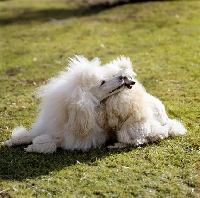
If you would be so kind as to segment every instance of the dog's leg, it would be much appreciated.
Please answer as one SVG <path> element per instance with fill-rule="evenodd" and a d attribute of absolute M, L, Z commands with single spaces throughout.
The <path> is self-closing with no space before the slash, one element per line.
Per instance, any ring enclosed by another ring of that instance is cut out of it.
<path fill-rule="evenodd" d="M 38 136 L 33 139 L 33 143 L 26 148 L 25 149 L 26 152 L 30 152 L 45 153 L 52 153 L 56 151 L 57 145 L 56 146 L 57 141 L 55 140 L 50 136 L 46 134 L 44 134 L 39 136 Z"/>
<path fill-rule="evenodd" d="M 151 125 L 151 131 L 148 135 L 148 140 L 151 142 L 159 141 L 168 137 L 168 131 L 169 127 L 168 124 L 162 125 L 161 124 L 158 120 L 152 120 L 150 121 Z"/>
<path fill-rule="evenodd" d="M 129 121 L 122 126 L 121 130 L 117 132 L 117 138 L 118 142 L 120 142 L 124 144 L 127 144 L 137 146 L 148 142 L 147 138 L 149 133 L 150 133 L 151 129 L 150 127 L 150 123 L 146 121 L 142 122 L 143 121 L 133 123 L 132 124 L 130 119 Z"/>
<path fill-rule="evenodd" d="M 29 132 L 23 127 L 18 127 L 16 128 L 15 128 L 12 134 L 10 139 L 4 142 L 3 141 L 3 146 L 7 146 L 9 147 L 17 145 L 25 144 L 29 144 L 32 140 L 33 139 L 33 135 Z"/>

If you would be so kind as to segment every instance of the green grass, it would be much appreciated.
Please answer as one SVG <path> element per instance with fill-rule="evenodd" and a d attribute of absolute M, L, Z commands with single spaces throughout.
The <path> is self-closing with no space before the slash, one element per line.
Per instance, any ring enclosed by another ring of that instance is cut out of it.
<path fill-rule="evenodd" d="M 161 1 L 126 4 L 109 8 L 103 7 L 95 7 L 91 8 L 79 1 L 49 0 L 36 0 L 32 1 L 14 0 L 0 0 L 0 121 L 0 143 L 10 137 L 13 128 L 19 125 L 23 125 L 29 129 L 35 118 L 39 102 L 34 96 L 34 92 L 37 87 L 46 83 L 47 79 L 57 74 L 67 63 L 68 58 L 80 53 L 90 59 L 97 56 L 105 63 L 121 55 L 130 57 L 139 79 L 150 93 L 161 99 L 165 105 L 169 116 L 181 120 L 189 131 L 184 137 L 170 138 L 160 142 L 136 148 L 132 147 L 114 150 L 100 149 L 93 149 L 85 153 L 78 151 L 73 152 L 60 150 L 53 154 L 28 154 L 23 152 L 23 146 L 11 148 L 0 147 L 0 197 L 96 197 L 100 198 L 107 197 L 172 197 L 184 198 L 200 196 L 199 158 L 200 98 L 200 50 L 200 1 Z"/>

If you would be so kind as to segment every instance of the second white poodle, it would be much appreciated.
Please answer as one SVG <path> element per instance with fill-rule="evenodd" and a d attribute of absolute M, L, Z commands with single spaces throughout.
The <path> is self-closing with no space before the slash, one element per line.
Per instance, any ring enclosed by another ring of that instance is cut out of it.
<path fill-rule="evenodd" d="M 118 142 L 113 146 L 108 146 L 111 148 L 123 147 L 127 145 L 133 145 L 138 146 L 138 145 L 163 139 L 169 136 L 175 136 L 182 135 L 186 133 L 186 129 L 179 121 L 172 119 L 168 118 L 164 106 L 160 100 L 149 94 L 146 91 L 143 87 L 137 80 L 133 79 L 137 83 L 129 90 L 125 89 L 109 97 L 105 101 L 105 107 L 107 123 L 107 130 L 111 132 L 108 133 L 116 133 Z M 111 69 L 115 73 L 130 78 L 130 74 L 133 78 L 137 75 L 133 71 L 131 62 L 129 58 L 121 57 L 104 66 Z M 114 71 L 116 70 L 121 72 Z"/>

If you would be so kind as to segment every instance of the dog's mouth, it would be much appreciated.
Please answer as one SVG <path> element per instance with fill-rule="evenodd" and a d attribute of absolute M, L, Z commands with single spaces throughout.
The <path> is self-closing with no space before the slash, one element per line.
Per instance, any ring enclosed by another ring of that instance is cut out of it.
<path fill-rule="evenodd" d="M 131 86 L 135 84 L 135 81 L 134 84 L 130 84 L 132 85 L 125 83 L 124 85 L 129 89 L 131 89 L 133 87 Z"/>
<path fill-rule="evenodd" d="M 132 79 L 125 76 L 124 79 L 124 85 L 129 89 L 133 88 L 132 87 L 136 82 L 132 80 Z"/>
<path fill-rule="evenodd" d="M 109 92 L 110 94 L 120 89 L 124 86 L 124 82 L 122 85 L 113 90 Z"/>
<path fill-rule="evenodd" d="M 121 85 L 115 89 L 108 93 L 110 93 L 110 94 L 118 90 L 119 90 L 125 86 L 126 87 L 129 89 L 133 88 L 132 87 L 136 82 L 133 81 L 128 79 L 127 77 L 124 77 L 124 82 L 121 84 L 123 85 Z"/>

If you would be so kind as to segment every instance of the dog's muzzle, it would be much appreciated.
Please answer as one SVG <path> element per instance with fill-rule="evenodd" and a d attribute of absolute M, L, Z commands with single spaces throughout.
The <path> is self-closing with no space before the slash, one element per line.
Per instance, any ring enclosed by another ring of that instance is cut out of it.
<path fill-rule="evenodd" d="M 116 91 L 121 89 L 121 88 L 125 86 L 126 87 L 130 89 L 132 88 L 132 84 L 133 86 L 136 82 L 135 83 L 132 79 L 125 76 L 119 76 L 118 79 L 121 83 L 122 81 L 122 84 L 120 86 L 113 90 L 108 93 L 110 94 Z"/>
<path fill-rule="evenodd" d="M 124 81 L 124 85 L 128 88 L 131 89 L 132 88 L 132 84 L 133 86 L 136 82 L 132 80 L 132 79 L 125 76 L 123 77 Z"/>

